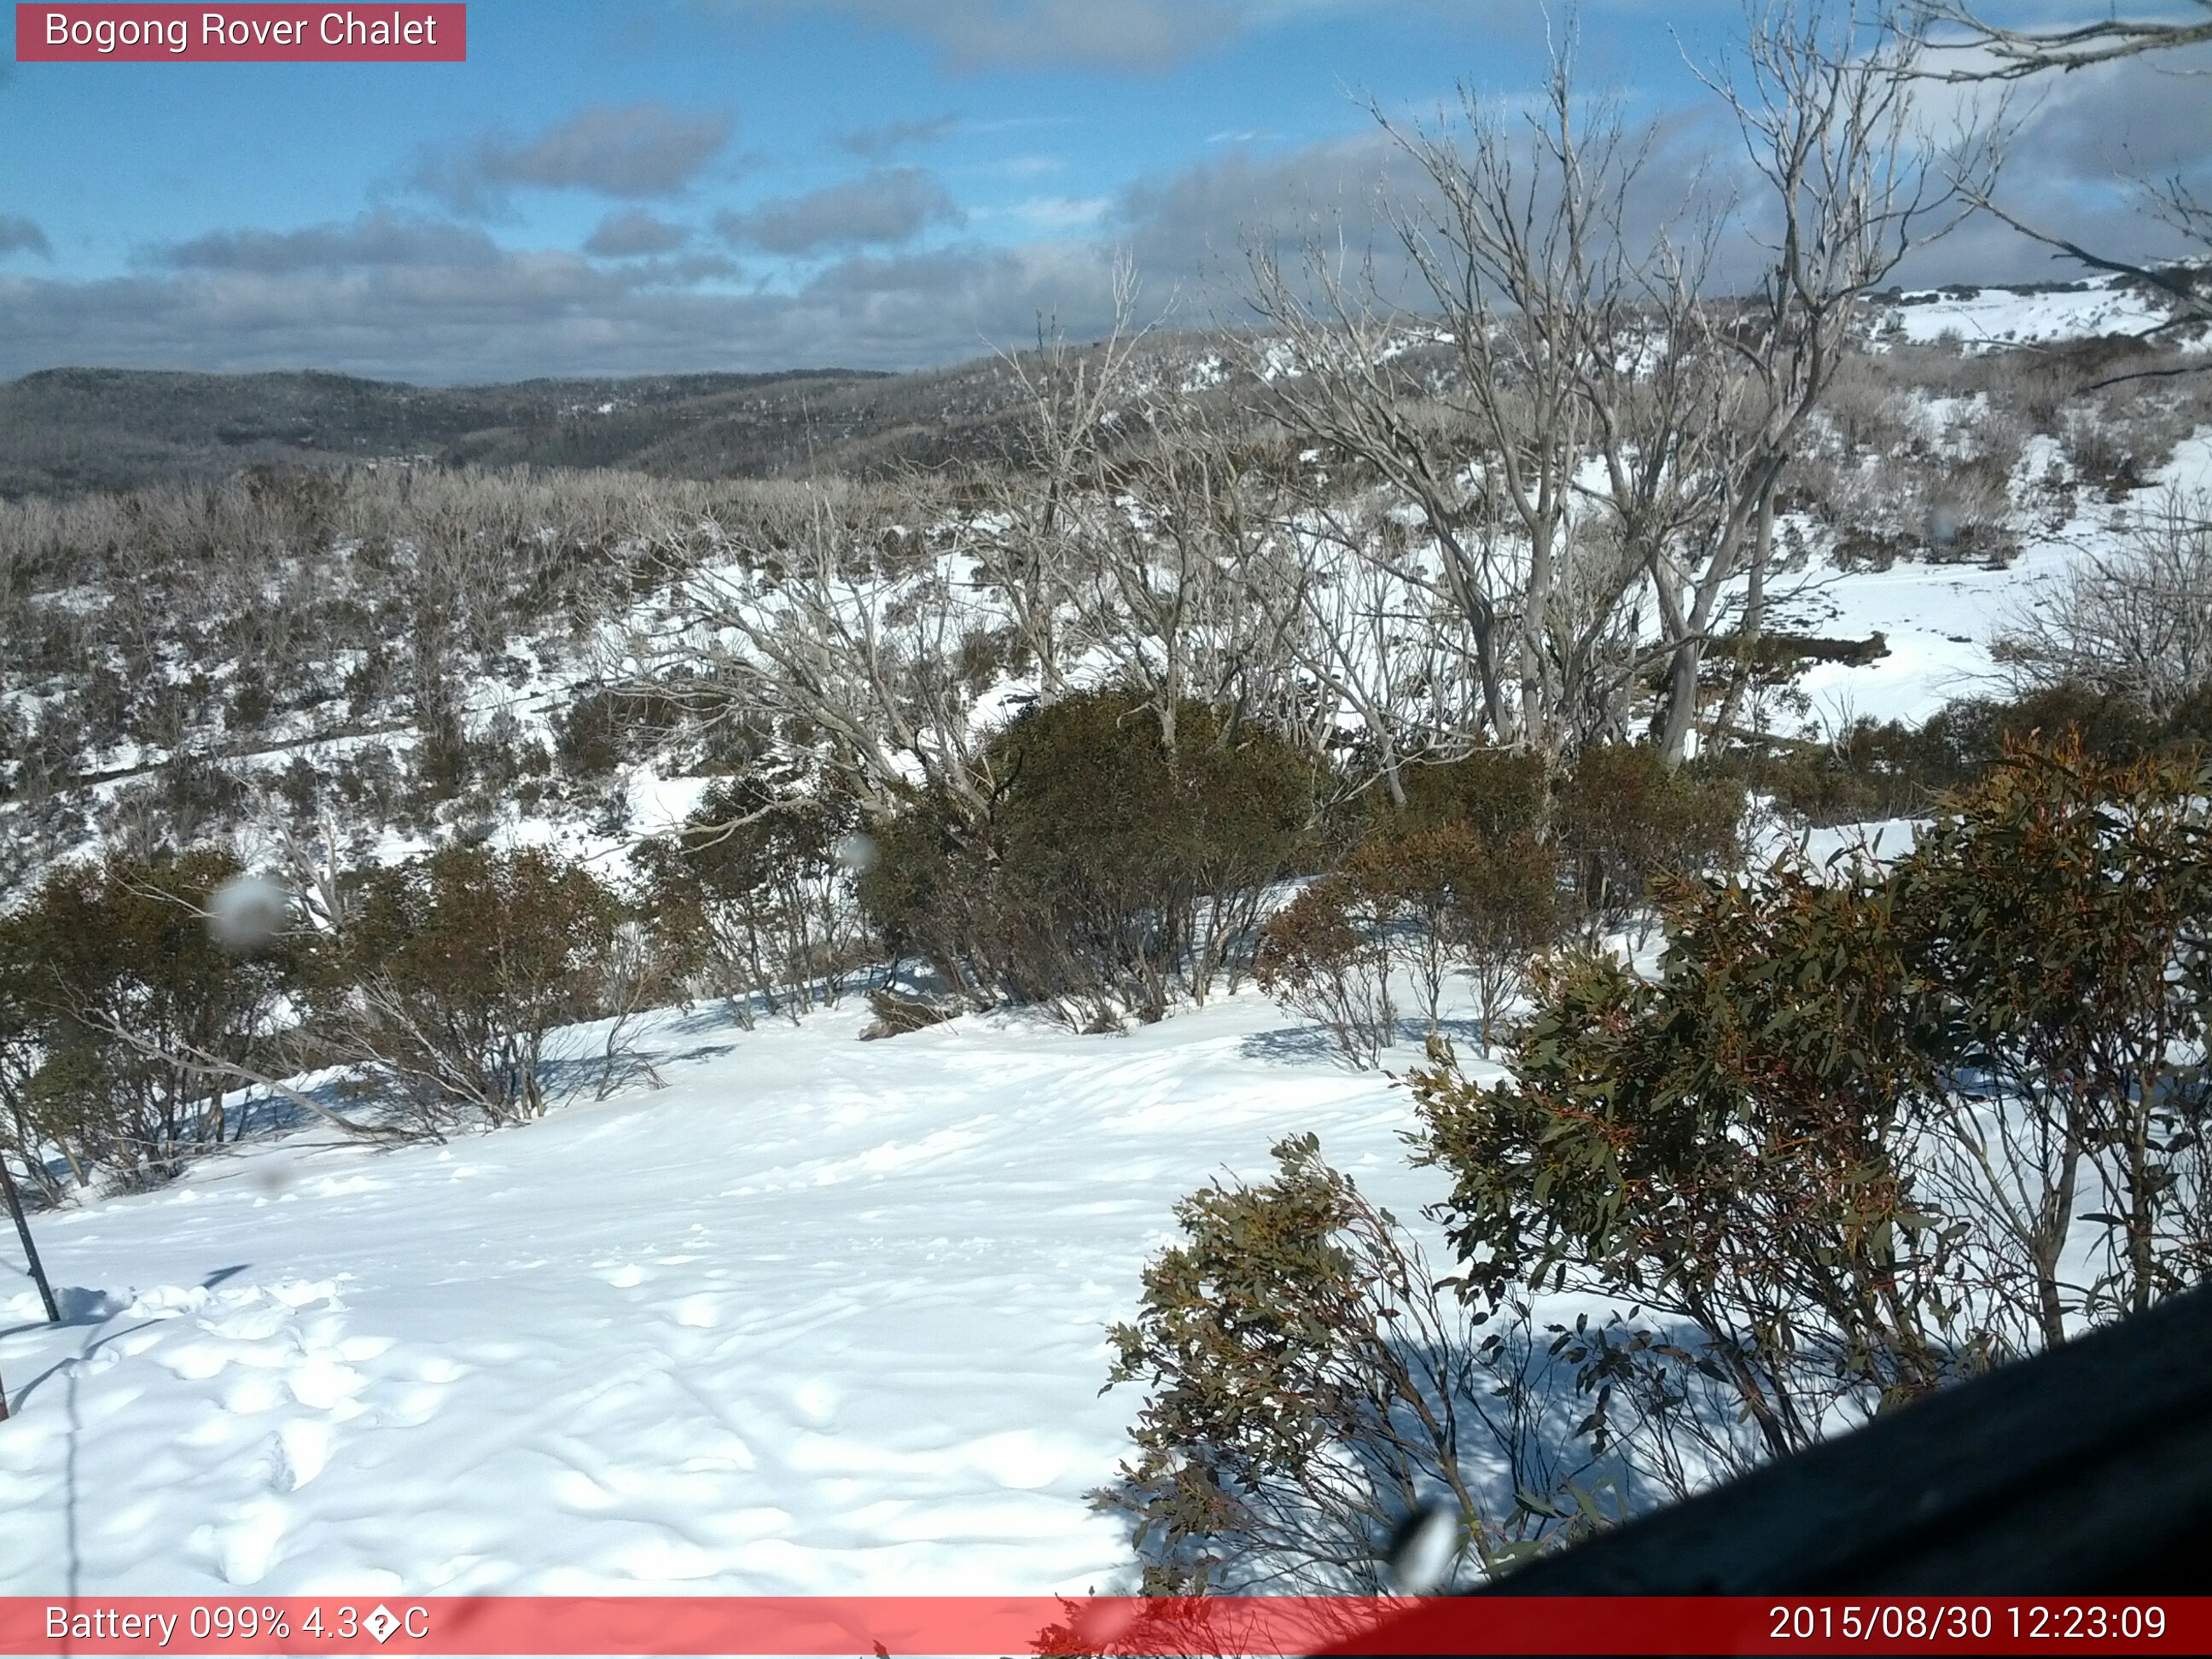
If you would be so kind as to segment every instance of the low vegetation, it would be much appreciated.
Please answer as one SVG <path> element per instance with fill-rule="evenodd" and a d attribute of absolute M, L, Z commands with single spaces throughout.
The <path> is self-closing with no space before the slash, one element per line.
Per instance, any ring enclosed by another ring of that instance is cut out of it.
<path fill-rule="evenodd" d="M 1421 1121 L 1418 1156 L 1449 1183 L 1435 1210 L 1457 1265 L 1434 1282 L 1407 1233 L 1302 1142 L 1285 1146 L 1277 1181 L 1199 1194 L 1181 1212 L 1184 1237 L 1147 1270 L 1141 1316 L 1120 1332 L 1115 1380 L 1146 1386 L 1133 1460 L 1100 1501 L 1133 1512 L 1158 1588 L 1268 1582 L 1308 1589 L 1374 1587 L 1377 1540 L 1420 1505 L 1442 1506 L 1484 1570 L 1507 1565 L 1500 1544 L 1546 1543 L 1616 1515 L 1811 1443 L 1918 1395 L 2203 1282 L 2212 1261 L 2212 1190 L 2203 1160 L 2212 1111 L 2204 1069 L 2212 1022 L 2212 775 L 2199 759 L 2103 760 L 2063 741 L 2024 747 L 1940 806 L 1909 854 L 1885 863 L 1864 852 L 1664 885 L 1665 951 L 1654 974 L 1582 949 L 1545 958 L 1498 1081 L 1469 1073 L 1445 1046 L 1411 1080 Z M 1567 1291 L 1594 1308 L 1571 1328 L 1529 1329 L 1531 1300 Z M 1552 1458 L 1535 1480 L 1520 1433 L 1547 1423 Z"/>

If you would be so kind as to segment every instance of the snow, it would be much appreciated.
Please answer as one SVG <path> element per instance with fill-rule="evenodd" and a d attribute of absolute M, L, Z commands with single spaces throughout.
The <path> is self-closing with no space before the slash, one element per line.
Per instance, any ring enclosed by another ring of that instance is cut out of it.
<path fill-rule="evenodd" d="M 1909 343 L 1929 343 L 1948 337 L 1971 350 L 2095 337 L 2112 334 L 2140 334 L 2166 319 L 2167 309 L 2137 289 L 2123 285 L 2118 278 L 2100 276 L 2054 291 L 2002 288 L 1921 290 L 1904 295 L 1885 316 Z"/>
<path fill-rule="evenodd" d="M 630 777 L 628 793 L 631 805 L 629 822 L 639 835 L 667 835 L 680 828 L 696 809 L 714 780 L 702 776 L 665 777 L 651 768 L 637 769 Z"/>
<path fill-rule="evenodd" d="M 1226 1170 L 1262 1178 L 1273 1140 L 1302 1129 L 1403 1217 L 1437 1193 L 1404 1158 L 1409 1099 L 1381 1077 L 1344 1071 L 1272 1004 L 1249 992 L 1119 1036 L 1078 1036 L 1028 1017 L 971 1018 L 882 1042 L 854 1041 L 866 1016 L 853 1007 L 749 1033 L 710 1013 L 666 1015 L 651 1039 L 665 1086 L 579 1101 L 526 1127 L 379 1153 L 305 1134 L 205 1162 L 170 1188 L 36 1218 L 41 1245 L 78 1322 L 48 1328 L 21 1273 L 0 1279 L 0 1366 L 20 1414 L 0 1429 L 0 1588 L 20 1593 L 430 1593 L 679 1590 L 744 1593 L 1042 1593 L 1127 1587 L 1132 1562 L 1124 1530 L 1084 1502 L 1115 1471 L 1139 1393 L 1105 1395 L 1105 1325 L 1134 1313 L 1141 1262 L 1170 1237 L 1173 1200 Z"/>
<path fill-rule="evenodd" d="M 2172 491 L 2212 495 L 2212 432 L 2200 432 L 2179 443 L 2172 457 L 2149 477 L 2148 487 L 2117 503 L 2094 501 L 2063 526 L 2025 536 L 2021 553 L 2001 566 L 1900 561 L 1887 569 L 1830 572 L 1802 597 L 1778 607 L 1776 626 L 1857 640 L 1883 633 L 1889 654 L 1865 665 L 1815 663 L 1797 683 L 1811 705 L 1810 729 L 1831 732 L 1861 717 L 1913 722 L 1925 720 L 1953 698 L 2002 694 L 1990 644 L 1994 635 L 2086 557 L 2115 546 L 2129 524 Z M 2036 473 L 2046 459 L 2040 446 L 2031 450 L 2022 471 Z"/>
<path fill-rule="evenodd" d="M 1822 728 L 1839 728 L 1857 717 L 1917 722 L 1954 697 L 1989 693 L 1994 686 L 1987 641 L 2028 574 L 2061 568 L 2069 561 L 2063 549 L 2045 548 L 2005 569 L 1899 562 L 1887 572 L 1858 571 L 1824 592 L 1807 622 L 1835 636 L 1861 639 L 1882 632 L 1890 654 L 1863 666 L 1837 662 L 1814 663 L 1798 682 Z"/>
<path fill-rule="evenodd" d="M 1256 374 L 1263 381 L 1271 382 L 1278 379 L 1297 377 L 1304 374 L 1295 348 L 1286 341 L 1270 341 L 1266 343 L 1260 355 Z"/>

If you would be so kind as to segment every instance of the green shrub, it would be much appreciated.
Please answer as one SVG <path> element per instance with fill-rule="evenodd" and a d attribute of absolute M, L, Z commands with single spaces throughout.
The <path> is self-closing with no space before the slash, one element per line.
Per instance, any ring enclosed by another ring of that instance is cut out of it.
<path fill-rule="evenodd" d="M 1947 1285 L 1934 1230 L 1918 1219 L 1900 1145 L 1907 1103 L 1924 1085 L 1925 1064 L 1911 1040 L 1911 1011 L 1898 1002 L 1902 945 L 1886 927 L 1877 895 L 1789 869 L 1680 901 L 1657 980 L 1646 981 L 1611 956 L 1583 956 L 1553 965 L 1540 981 L 1540 1006 L 1510 1052 L 1510 1080 L 1485 1088 L 1447 1066 L 1416 1077 L 1426 1160 L 1449 1173 L 1449 1228 L 1472 1292 L 1496 1303 L 1536 1287 L 1583 1289 L 1694 1327 L 1698 1338 L 1644 1354 L 1650 1393 L 1698 1399 L 1714 1381 L 1757 1437 L 1747 1444 L 1723 1435 L 1708 1453 L 1742 1465 L 1811 1443 L 1850 1412 L 1934 1385 L 1951 1365 L 1939 1315 Z"/>
<path fill-rule="evenodd" d="M 1446 825 L 1465 825 L 1486 841 L 1540 831 L 1549 817 L 1552 781 L 1547 763 L 1540 754 L 1500 749 L 1479 749 L 1455 762 L 1407 768 L 1401 782 L 1407 799 L 1402 812 L 1394 815 L 1401 826 L 1414 830 Z"/>
<path fill-rule="evenodd" d="M 1444 1214 L 1472 1295 L 1501 1304 L 1536 1287 L 1578 1289 L 1662 1315 L 1677 1334 L 1597 1353 L 1646 1400 L 1689 1402 L 1657 1416 L 1726 1467 L 1798 1448 L 1884 1406 L 2202 1281 L 2212 1268 L 2212 1097 L 2202 1071 L 2212 1022 L 2212 770 L 2172 760 L 2113 765 L 2051 745 L 2018 750 L 1992 777 L 1950 802 L 1894 866 L 1863 856 L 1669 890 L 1668 950 L 1653 980 L 1607 957 L 1554 963 L 1501 1084 L 1484 1087 L 1446 1063 L 1415 1079 L 1426 1159 L 1453 1180 Z M 1715 1389 L 1754 1435 L 1747 1443 L 1716 1431 L 1693 1402 Z"/>
<path fill-rule="evenodd" d="M 1555 832 L 1573 865 L 1583 908 L 1594 921 L 1614 923 L 1644 902 L 1656 881 L 1729 864 L 1736 852 L 1744 804 L 1741 785 L 1723 774 L 1691 766 L 1669 767 L 1656 747 L 1646 744 L 1597 744 L 1582 750 L 1559 787 L 1555 817 Z"/>
<path fill-rule="evenodd" d="M 2058 1342 L 2080 1324 L 2134 1312 L 2212 1273 L 2212 1091 L 2204 1071 L 2212 1011 L 2212 771 L 2196 759 L 2095 760 L 2074 744 L 2026 748 L 1925 828 L 1887 887 L 1929 1006 L 1922 1041 L 1951 1092 L 1973 1095 L 1951 1104 L 1942 1123 L 1954 1153 L 1934 1170 L 1933 1202 L 1971 1226 L 1960 1244 L 1992 1305 L 2022 1316 L 2008 1338 L 2015 1348 Z"/>
<path fill-rule="evenodd" d="M 642 842 L 634 852 L 656 926 L 678 949 L 694 982 L 708 994 L 723 997 L 748 1024 L 757 995 L 770 1011 L 798 1015 L 820 1000 L 834 1003 L 872 945 L 856 907 L 847 852 L 861 821 L 854 802 L 821 778 L 772 775 L 759 769 L 711 785 L 678 834 Z"/>
<path fill-rule="evenodd" d="M 245 956 L 218 945 L 206 921 L 210 897 L 240 868 L 227 853 L 205 848 L 155 864 L 118 857 L 58 871 L 0 926 L 0 1012 L 8 1026 L 0 1062 L 0 1138 L 26 1158 L 42 1141 L 59 1146 L 82 1181 L 102 1172 L 131 1186 L 172 1177 L 189 1157 L 238 1133 L 243 1121 L 226 1097 L 239 1084 L 220 1068 L 252 1060 L 267 1040 L 294 967 L 289 945 Z"/>
<path fill-rule="evenodd" d="M 1316 880 L 1268 920 L 1260 933 L 1253 961 L 1256 981 L 1268 995 L 1327 1032 L 1338 1050 L 1358 1067 L 1377 1064 L 1382 1050 L 1397 1041 L 1397 1018 L 1390 991 L 1391 932 L 1399 919 L 1395 904 L 1344 872 Z"/>
<path fill-rule="evenodd" d="M 1179 710 L 1176 751 L 1164 748 L 1158 722 L 1137 697 L 1099 691 L 1036 708 L 994 736 L 983 761 L 996 785 L 981 821 L 940 796 L 927 797 L 878 837 L 875 862 L 860 884 L 863 904 L 895 946 L 923 954 L 954 988 L 1055 1006 L 1077 1022 L 1111 1022 L 1121 1009 L 1157 1018 L 1178 990 L 1201 1000 L 1221 974 L 1234 981 L 1245 964 L 1257 910 L 1268 887 L 1296 866 L 1311 808 L 1311 768 L 1304 755 L 1274 734 L 1194 704 Z"/>
<path fill-rule="evenodd" d="M 625 908 L 614 890 L 581 866 L 566 865 L 540 848 L 500 854 L 481 848 L 447 848 L 412 863 L 357 878 L 343 927 L 318 944 L 309 1000 L 314 1037 L 331 1060 L 356 1068 L 356 1089 L 404 1104 L 427 1129 L 474 1117 L 495 1126 L 541 1115 L 551 1093 L 545 1043 L 553 1030 L 608 1013 Z"/>
<path fill-rule="evenodd" d="M 1451 973 L 1464 969 L 1472 980 L 1486 1048 L 1499 1014 L 1522 983 L 1532 960 L 1555 944 L 1565 921 L 1557 851 L 1529 830 L 1487 837 L 1465 822 L 1443 822 L 1428 828 L 1374 834 L 1352 848 L 1336 872 L 1309 886 L 1262 927 L 1254 965 L 1261 987 L 1291 1010 L 1319 1024 L 1354 1065 L 1373 1065 L 1398 1036 L 1390 983 L 1393 971 L 1408 975 L 1422 1000 L 1432 1037 L 1439 1031 L 1444 990 Z"/>
<path fill-rule="evenodd" d="M 873 835 L 873 855 L 857 878 L 858 902 L 895 961 L 916 957 L 935 969 L 950 989 L 980 1005 L 988 1003 L 994 989 L 994 951 L 998 939 L 994 857 L 986 827 L 975 825 L 960 805 L 941 793 L 931 792 Z"/>
<path fill-rule="evenodd" d="M 1113 1328 L 1112 1384 L 1139 1382 L 1150 1391 L 1132 1432 L 1136 1455 L 1093 1502 L 1134 1519 L 1147 1595 L 1218 1589 L 1387 1594 L 1384 1542 L 1420 1506 L 1440 1508 L 1486 1569 L 1586 1529 L 1572 1494 L 1605 1449 L 1601 1437 L 1586 1451 L 1566 1449 L 1542 1431 L 1559 1406 L 1524 1318 L 1501 1320 L 1487 1332 L 1449 1297 L 1395 1218 L 1322 1159 L 1313 1135 L 1276 1146 L 1277 1176 L 1263 1185 L 1214 1185 L 1177 1205 L 1182 1239 L 1147 1264 L 1139 1317 Z"/>
<path fill-rule="evenodd" d="M 1523 830 L 1504 838 L 1483 842 L 1459 866 L 1448 920 L 1453 951 L 1465 963 L 1474 991 L 1485 1052 L 1494 1046 L 1503 1011 L 1525 988 L 1535 963 L 1559 941 L 1571 915 L 1560 888 L 1560 861 L 1555 848 Z"/>
<path fill-rule="evenodd" d="M 1742 762 L 1740 773 L 1749 787 L 1771 794 L 1779 809 L 1801 823 L 1832 824 L 1925 815 L 1943 794 L 1984 779 L 2003 764 L 2009 750 L 2033 742 L 2070 744 L 2100 762 L 2125 763 L 2155 756 L 2179 756 L 2212 744 L 2212 695 L 2185 700 L 2157 719 L 2123 698 L 2077 685 L 2062 684 L 2008 699 L 1955 699 L 1918 726 L 1861 719 L 1826 745 L 1806 744 Z"/>

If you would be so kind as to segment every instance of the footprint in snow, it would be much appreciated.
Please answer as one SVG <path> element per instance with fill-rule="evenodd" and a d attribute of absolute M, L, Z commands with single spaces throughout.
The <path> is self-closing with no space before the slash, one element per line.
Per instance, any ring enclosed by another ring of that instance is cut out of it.
<path fill-rule="evenodd" d="M 1025 1429 L 989 1435 L 969 1443 L 964 1450 L 965 1459 L 998 1485 L 1009 1490 L 1034 1491 L 1049 1486 L 1061 1477 L 1073 1462 L 1073 1454 L 1065 1445 Z"/>
<path fill-rule="evenodd" d="M 266 1497 L 242 1504 L 232 1519 L 222 1526 L 204 1525 L 193 1530 L 187 1545 L 196 1553 L 212 1558 L 219 1574 L 229 1584 L 243 1586 L 258 1583 L 275 1563 L 290 1519 L 288 1507 L 275 1497 Z"/>
<path fill-rule="evenodd" d="M 361 1416 L 368 1379 L 356 1366 L 391 1349 L 390 1338 L 348 1334 L 333 1281 L 281 1280 L 270 1285 L 228 1285 L 213 1291 L 197 1286 L 188 1292 L 168 1287 L 140 1298 L 137 1308 L 167 1321 L 131 1338 L 131 1357 L 145 1354 L 185 1383 L 205 1383 L 210 1401 L 230 1419 L 283 1416 L 270 1437 L 270 1491 L 295 1491 L 320 1476 L 331 1460 L 338 1425 Z M 252 1583 L 264 1566 L 282 1524 L 258 1509 L 233 1527 L 209 1536 L 207 1550 L 231 1583 Z M 211 1421 L 201 1440 L 213 1448 L 230 1443 L 230 1434 Z M 179 1331 L 174 1322 L 193 1315 L 189 1329 Z M 417 1420 L 428 1415 L 428 1402 L 418 1402 Z"/>

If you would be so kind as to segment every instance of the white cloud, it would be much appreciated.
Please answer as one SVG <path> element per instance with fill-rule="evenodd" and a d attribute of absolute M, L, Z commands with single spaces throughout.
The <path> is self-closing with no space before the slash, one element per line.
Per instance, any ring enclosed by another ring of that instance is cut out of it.
<path fill-rule="evenodd" d="M 410 182 L 460 212 L 482 212 L 496 206 L 514 188 L 575 189 L 623 200 L 670 197 L 684 190 L 723 149 L 733 131 L 734 119 L 725 112 L 679 111 L 653 100 L 629 104 L 592 106 L 526 138 L 492 132 L 457 150 L 428 153 L 417 161 Z"/>

